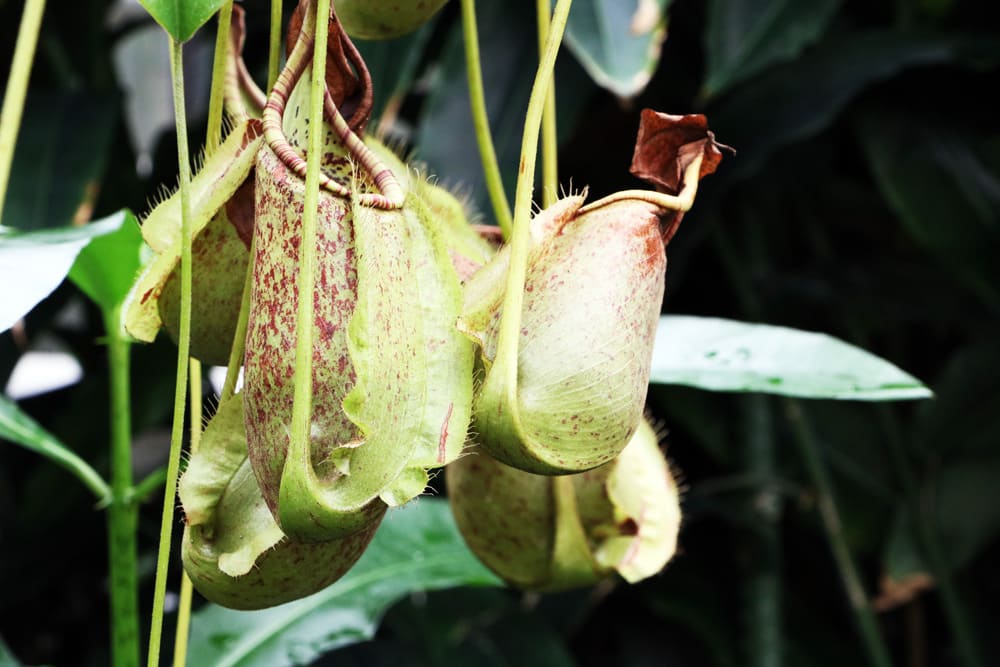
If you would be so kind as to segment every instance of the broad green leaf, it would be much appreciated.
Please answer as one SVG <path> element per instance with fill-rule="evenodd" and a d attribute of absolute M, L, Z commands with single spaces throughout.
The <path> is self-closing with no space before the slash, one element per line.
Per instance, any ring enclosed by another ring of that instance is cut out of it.
<path fill-rule="evenodd" d="M 125 219 L 125 212 L 119 212 L 101 220 L 83 226 L 31 232 L 21 232 L 5 227 L 0 227 L 0 331 L 5 331 L 55 289 L 67 275 L 78 254 L 92 239 L 118 230 Z"/>
<path fill-rule="evenodd" d="M 139 0 L 143 6 L 174 40 L 181 43 L 186 41 L 219 10 L 225 0 Z"/>
<path fill-rule="evenodd" d="M 775 326 L 720 319 L 685 316 L 664 316 L 660 319 L 653 355 L 651 382 L 686 385 L 714 391 L 758 392 L 800 397 L 857 400 L 903 400 L 931 397 L 932 393 L 919 381 L 883 359 L 828 335 Z"/>
<path fill-rule="evenodd" d="M 984 340 L 963 347 L 951 353 L 943 370 L 934 380 L 936 400 L 921 404 L 910 429 L 910 437 L 916 451 L 932 459 L 952 459 L 959 457 L 987 455 L 995 450 L 1000 438 L 1000 384 L 1000 341 L 987 331 L 983 331 Z"/>
<path fill-rule="evenodd" d="M 776 63 L 793 60 L 806 47 L 820 37 L 840 5 L 840 0 L 711 0 L 708 4 L 705 37 L 707 68 L 703 93 L 707 98 L 716 94 Z"/>
<path fill-rule="evenodd" d="M 194 614 L 188 657 L 189 664 L 214 665 L 218 667 L 274 667 L 309 663 L 324 652 L 372 637 L 386 608 L 402 597 L 416 591 L 434 590 L 464 585 L 490 586 L 500 584 L 499 580 L 477 561 L 462 541 L 445 500 L 422 498 L 403 508 L 391 511 L 365 554 L 355 567 L 336 584 L 308 598 L 259 612 L 238 612 L 209 604 Z"/>
<path fill-rule="evenodd" d="M 140 267 L 144 245 L 138 222 L 130 211 L 125 211 L 120 227 L 111 233 L 94 238 L 79 254 L 69 272 L 69 278 L 103 310 L 108 311 L 121 305 L 130 288 Z"/>
<path fill-rule="evenodd" d="M 984 138 L 964 133 L 956 120 L 915 116 L 910 109 L 904 111 L 868 113 L 860 125 L 861 138 L 870 167 L 883 196 L 911 237 L 950 269 L 983 299 L 995 304 L 1000 303 L 999 276 L 994 258 L 1000 251 L 1000 179 L 989 167 L 982 153 Z"/>
<path fill-rule="evenodd" d="M 13 653 L 0 636 L 0 667 L 21 667 L 22 664 Z"/>
<path fill-rule="evenodd" d="M 573 4 L 566 28 L 565 39 L 567 45 L 597 84 L 622 97 L 632 97 L 640 93 L 649 81 L 659 61 L 662 43 L 666 36 L 666 10 L 671 0 L 577 0 Z"/>
<path fill-rule="evenodd" d="M 0 667 L 22 667 L 23 663 L 20 662 L 0 636 Z"/>
<path fill-rule="evenodd" d="M 27 100 L 22 125 L 18 135 L 7 196 L 4 203 L 2 220 L 5 225 L 22 230 L 66 227 L 76 219 L 87 220 L 100 187 L 118 114 L 119 97 L 111 94 L 69 93 L 33 93 Z"/>
<path fill-rule="evenodd" d="M 344 664 L 340 658 L 346 653 L 361 655 L 362 665 L 378 664 L 399 665 L 399 657 L 392 661 L 393 648 L 404 647 L 407 667 L 433 667 L 445 665 L 488 665 L 492 667 L 519 667 L 523 666 L 572 667 L 576 664 L 560 631 L 540 613 L 540 609 L 525 609 L 518 598 L 503 589 L 487 588 L 462 588 L 403 599 L 388 612 L 382 624 L 387 634 L 397 640 L 393 643 L 376 641 L 335 654 L 332 658 L 337 665 Z"/>
<path fill-rule="evenodd" d="M 92 467 L 44 429 L 34 420 L 6 397 L 0 396 L 0 439 L 8 440 L 44 456 L 71 472 L 93 492 L 101 502 L 110 500 L 110 489 L 108 485 Z"/>
<path fill-rule="evenodd" d="M 1000 474 L 1000 458 L 994 453 L 984 453 L 935 464 L 924 484 L 922 499 L 924 516 L 919 519 L 928 522 L 940 547 L 944 567 L 950 572 L 955 572 L 966 566 L 993 544 L 1000 529 L 1000 503 L 983 501 L 995 493 L 997 475 Z M 930 568 L 910 509 L 905 507 L 899 510 L 883 550 L 884 573 L 894 582 L 904 582 L 916 575 L 929 574 Z"/>
<path fill-rule="evenodd" d="M 748 175 L 761 167 L 768 156 L 780 147 L 820 132 L 828 126 L 854 97 L 872 84 L 889 78 L 910 67 L 938 64 L 960 64 L 995 62 L 1000 52 L 1000 43 L 992 38 L 939 34 L 929 36 L 916 34 L 881 31 L 851 32 L 825 40 L 793 62 L 772 68 L 747 85 L 722 98 L 707 111 L 719 140 L 735 147 L 740 156 L 721 172 L 729 178 Z"/>

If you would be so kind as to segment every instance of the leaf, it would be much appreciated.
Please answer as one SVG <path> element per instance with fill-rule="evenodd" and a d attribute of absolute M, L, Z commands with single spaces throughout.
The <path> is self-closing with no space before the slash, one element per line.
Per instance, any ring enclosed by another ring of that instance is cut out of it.
<path fill-rule="evenodd" d="M 641 0 L 631 2 L 619 0 L 577 0 L 573 5 L 566 28 L 565 39 L 567 45 L 597 84 L 622 97 L 634 97 L 641 92 L 649 81 L 659 62 L 662 43 L 666 36 L 666 23 L 665 12 L 671 0 Z"/>
<path fill-rule="evenodd" d="M 826 335 L 776 326 L 688 316 L 661 316 L 653 352 L 651 382 L 686 385 L 714 391 L 749 391 L 810 398 L 826 398 L 856 400 L 902 400 L 931 397 L 932 393 L 920 382 L 888 362 L 858 348 Z"/>
<path fill-rule="evenodd" d="M 5 227 L 0 227 L 0 332 L 8 329 L 57 287 L 66 276 L 80 251 L 93 239 L 118 230 L 126 217 L 124 212 L 119 212 L 100 220 L 83 226 L 31 232 L 21 232 Z"/>
<path fill-rule="evenodd" d="M 92 467 L 44 429 L 14 403 L 10 401 L 4 396 L 0 396 L 0 437 L 20 445 L 49 459 L 71 472 L 93 492 L 101 503 L 110 500 L 111 491 L 108 485 Z"/>
<path fill-rule="evenodd" d="M 396 642 L 373 641 L 367 645 L 376 658 L 397 647 L 406 651 L 405 664 L 415 667 L 433 667 L 437 665 L 489 665 L 493 667 L 512 667 L 524 665 L 543 665 L 547 667 L 571 667 L 575 665 L 564 639 L 537 609 L 530 610 L 522 607 L 518 599 L 502 589 L 464 588 L 420 596 L 411 596 L 393 607 L 383 622 L 383 628 Z M 357 656 L 361 651 L 361 646 L 351 650 Z M 398 659 L 383 664 L 399 665 Z M 366 659 L 362 664 L 372 664 Z"/>
<path fill-rule="evenodd" d="M 705 42 L 707 69 L 703 93 L 707 97 L 711 97 L 775 64 L 793 60 L 808 46 L 820 37 L 840 5 L 840 0 L 713 0 L 708 3 Z"/>
<path fill-rule="evenodd" d="M 59 227 L 88 220 L 100 186 L 118 114 L 117 109 L 119 102 L 117 96 L 79 93 L 36 93 L 28 97 L 21 129 L 18 136 L 2 218 L 5 224 L 23 230 Z"/>
<path fill-rule="evenodd" d="M 779 147 L 820 132 L 830 124 L 856 95 L 872 84 L 889 78 L 910 67 L 946 63 L 963 63 L 972 56 L 982 60 L 995 59 L 1000 51 L 996 46 L 996 40 L 965 35 L 924 35 L 871 30 L 845 34 L 826 40 L 791 63 L 773 68 L 718 102 L 707 113 L 720 140 L 736 148 L 740 156 L 724 171 L 728 177 L 747 176 L 762 166 L 767 157 Z"/>
<path fill-rule="evenodd" d="M 982 500 L 993 496 L 1000 467 L 1000 459 L 995 452 L 984 452 L 949 461 L 939 468 L 936 463 L 922 486 L 921 517 L 917 520 L 927 522 L 939 547 L 944 567 L 948 573 L 958 572 L 995 543 L 1000 527 L 1000 505 Z M 881 599 L 886 606 L 896 605 L 933 584 L 930 574 L 929 560 L 924 550 L 911 508 L 903 507 L 897 513 L 883 549 L 883 594 Z"/>
<path fill-rule="evenodd" d="M 194 614 L 188 657 L 191 664 L 210 664 L 219 667 L 279 666 L 309 663 L 320 655 L 335 648 L 371 638 L 384 611 L 395 601 L 412 592 L 434 590 L 463 585 L 489 586 L 500 585 L 499 580 L 477 561 L 464 545 L 445 501 L 431 498 L 422 498 L 404 508 L 391 511 L 365 554 L 355 567 L 336 584 L 308 598 L 260 612 L 237 612 L 209 604 Z"/>
<path fill-rule="evenodd" d="M 642 112 L 630 173 L 656 186 L 660 190 L 676 196 L 682 188 L 684 171 L 699 154 L 704 158 L 698 175 L 699 179 L 715 172 L 722 158 L 722 154 L 714 139 L 714 134 L 709 130 L 705 116 L 699 114 L 681 115 L 672 115 L 645 108 Z"/>
<path fill-rule="evenodd" d="M 22 664 L 13 653 L 0 636 L 0 667 L 21 667 Z"/>
<path fill-rule="evenodd" d="M 995 451 L 1000 437 L 1000 375 L 995 370 L 1000 367 L 1000 341 L 986 332 L 984 340 L 959 348 L 950 354 L 942 372 L 934 378 L 935 400 L 921 405 L 910 429 L 910 434 L 915 450 L 933 459 L 983 455 Z"/>
<path fill-rule="evenodd" d="M 121 305 L 130 288 L 141 265 L 144 245 L 138 222 L 133 214 L 126 210 L 120 226 L 116 231 L 95 238 L 82 249 L 69 271 L 69 278 L 92 300 L 104 311 L 109 311 Z"/>
<path fill-rule="evenodd" d="M 225 0 L 139 0 L 142 5 L 175 41 L 182 43 L 186 41 L 219 10 Z"/>
<path fill-rule="evenodd" d="M 860 133 L 866 156 L 880 190 L 910 236 L 944 264 L 982 298 L 994 304 L 1000 303 L 999 275 L 993 258 L 1000 250 L 1000 180 L 990 169 L 979 148 L 983 142 L 981 138 L 963 134 L 957 120 L 915 116 L 911 110 L 869 113 L 860 125 Z"/>

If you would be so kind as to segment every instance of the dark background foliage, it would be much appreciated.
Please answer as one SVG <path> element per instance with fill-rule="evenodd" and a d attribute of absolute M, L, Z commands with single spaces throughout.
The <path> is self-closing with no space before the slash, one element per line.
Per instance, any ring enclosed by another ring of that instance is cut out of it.
<path fill-rule="evenodd" d="M 670 245 L 665 312 L 727 317 L 825 331 L 884 356 L 929 384 L 937 398 L 919 403 L 856 404 L 709 393 L 680 387 L 652 387 L 648 409 L 667 434 L 666 448 L 686 487 L 680 553 L 663 574 L 635 587 L 619 585 L 544 597 L 491 589 L 445 591 L 407 599 L 390 609 L 376 639 L 323 657 L 320 664 L 659 665 L 837 665 L 865 660 L 844 589 L 819 519 L 817 499 L 797 443 L 815 437 L 832 480 L 844 535 L 859 563 L 866 592 L 880 603 L 879 623 L 898 665 L 961 665 L 929 564 L 936 560 L 956 584 L 962 619 L 987 664 L 999 654 L 1000 578 L 994 565 L 1000 553 L 1000 127 L 993 93 L 1000 88 L 1000 5 L 982 0 L 674 1 L 669 8 L 669 33 L 656 74 L 637 99 L 622 99 L 599 88 L 567 50 L 559 60 L 560 181 L 600 195 L 639 184 L 627 172 L 642 107 L 674 113 L 705 113 L 720 140 L 738 150 L 704 183 L 697 204 Z M 121 64 L 166 47 L 141 13 L 119 13 L 106 0 L 48 3 L 4 223 L 27 228 L 61 225 L 128 206 L 139 212 L 177 172 L 172 131 L 157 131 L 138 149 L 128 123 L 170 116 L 168 93 L 128 95 Z M 62 471 L 21 449 L 3 446 L 0 457 L 0 635 L 26 663 L 104 664 L 107 660 L 106 528 L 90 497 Z M 468 111 L 456 3 L 451 3 L 431 28 L 395 46 L 364 44 L 382 106 L 395 91 L 390 136 L 470 199 L 490 222 Z M 0 335 L 0 380 L 6 380 L 24 348 L 59 344 L 77 356 L 85 371 L 82 383 L 20 403 L 23 408 L 99 468 L 106 470 L 107 379 L 99 313 L 66 284 L 13 331 Z M 535 50 L 533 3 L 478 2 L 488 103 L 504 174 L 512 183 Z M 134 349 L 134 417 L 139 475 L 165 459 L 174 347 L 164 340 Z M 193 142 L 203 135 L 210 29 L 187 47 Z M 152 502 L 140 517 L 143 613 L 150 603 L 158 508 Z M 256 0 L 244 3 L 250 17 L 248 64 L 263 79 L 267 7 Z M 9 64 L 21 3 L 1 2 L 0 61 Z M 120 55 L 128 38 L 153 47 Z M 126 105 L 146 100 L 137 117 Z"/>

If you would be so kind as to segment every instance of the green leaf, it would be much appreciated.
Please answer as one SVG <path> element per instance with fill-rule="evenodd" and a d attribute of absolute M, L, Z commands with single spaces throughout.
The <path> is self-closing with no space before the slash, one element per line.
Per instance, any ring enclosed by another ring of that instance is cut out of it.
<path fill-rule="evenodd" d="M 636 2 L 623 2 L 619 0 L 577 0 L 573 5 L 568 21 L 565 36 L 566 44 L 597 84 L 622 97 L 632 97 L 639 94 L 649 81 L 659 62 L 662 43 L 666 36 L 666 23 L 665 12 L 671 0 L 640 0 Z"/>
<path fill-rule="evenodd" d="M 948 460 L 960 457 L 986 455 L 996 450 L 1000 437 L 1000 375 L 996 371 L 1000 366 L 1000 340 L 984 329 L 984 340 L 960 348 L 950 353 L 943 371 L 934 378 L 935 400 L 921 404 L 909 432 L 915 450 L 932 460 Z"/>
<path fill-rule="evenodd" d="M 44 429 L 14 403 L 0 395 L 0 438 L 16 443 L 47 458 L 66 469 L 73 474 L 96 495 L 99 501 L 104 502 L 110 499 L 111 491 L 108 485 L 92 467 Z"/>
<path fill-rule="evenodd" d="M 22 230 L 65 227 L 78 216 L 87 214 L 100 188 L 120 105 L 118 95 L 106 94 L 53 92 L 32 94 L 27 99 L 22 126 L 18 135 L 7 196 L 3 208 L 3 220 L 6 225 Z"/>
<path fill-rule="evenodd" d="M 180 43 L 186 41 L 219 10 L 225 0 L 139 0 L 142 5 L 173 39 Z"/>
<path fill-rule="evenodd" d="M 119 212 L 108 217 L 84 226 L 32 232 L 21 232 L 5 227 L 0 227 L 0 331 L 6 330 L 27 313 L 40 301 L 50 294 L 65 278 L 80 251 L 94 238 L 117 231 L 125 219 L 125 212 Z"/>
<path fill-rule="evenodd" d="M 774 64 L 795 59 L 803 49 L 820 37 L 840 5 L 840 0 L 713 0 L 708 3 L 705 39 L 707 67 L 704 96 L 712 96 Z"/>
<path fill-rule="evenodd" d="M 760 168 L 769 155 L 782 146 L 815 134 L 826 128 L 855 96 L 874 83 L 887 79 L 908 68 L 923 65 L 995 61 L 1000 50 L 995 39 L 958 35 L 924 35 L 883 31 L 868 31 L 843 34 L 824 41 L 793 62 L 773 68 L 721 100 L 707 111 L 719 140 L 736 148 L 740 155 L 724 171 L 730 178 L 747 175 Z"/>
<path fill-rule="evenodd" d="M 191 664 L 210 664 L 219 667 L 281 666 L 308 663 L 328 650 L 372 638 L 385 609 L 398 599 L 415 591 L 426 591 L 465 585 L 491 586 L 500 584 L 499 580 L 474 558 L 461 539 L 445 500 L 422 498 L 403 508 L 391 511 L 365 554 L 355 567 L 336 584 L 308 598 L 259 612 L 238 612 L 209 604 L 194 614 L 188 657 Z"/>
<path fill-rule="evenodd" d="M 133 214 L 126 210 L 119 228 L 113 232 L 94 238 L 79 254 L 69 272 L 69 278 L 89 297 L 105 311 L 109 311 L 120 306 L 131 287 L 141 264 L 144 245 L 138 222 Z"/>
<path fill-rule="evenodd" d="M 926 398 L 933 395 L 921 382 L 884 360 L 847 343 L 826 335 L 775 326 L 720 319 L 685 316 L 663 316 L 660 320 L 653 355 L 651 382 L 686 385 L 708 390 L 756 392 L 802 397 L 876 401 Z"/>
<path fill-rule="evenodd" d="M 21 667 L 22 664 L 13 653 L 0 636 L 0 667 Z"/>
<path fill-rule="evenodd" d="M 958 572 L 995 543 L 1000 526 L 1000 503 L 982 501 L 995 493 L 997 475 L 1000 474 L 1000 455 L 988 452 L 934 464 L 923 484 L 921 507 L 924 514 L 919 520 L 927 522 L 935 533 L 947 572 Z M 886 574 L 897 582 L 919 574 L 929 574 L 931 570 L 910 508 L 903 507 L 897 514 L 884 547 L 883 560 Z"/>
<path fill-rule="evenodd" d="M 944 264 L 983 299 L 994 304 L 1000 303 L 999 273 L 994 259 L 1000 251 L 1000 179 L 991 170 L 982 152 L 983 138 L 963 132 L 956 120 L 915 116 L 910 109 L 892 112 L 877 112 L 866 115 L 859 128 L 866 156 L 881 192 L 910 236 Z"/>

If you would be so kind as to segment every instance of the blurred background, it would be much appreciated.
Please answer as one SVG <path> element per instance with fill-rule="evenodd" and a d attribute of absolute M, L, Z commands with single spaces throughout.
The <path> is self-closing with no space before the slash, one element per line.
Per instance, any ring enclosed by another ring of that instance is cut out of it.
<path fill-rule="evenodd" d="M 838 533 L 858 564 L 863 591 L 896 664 L 905 666 L 993 664 L 1000 660 L 1000 603 L 1000 232 L 1000 107 L 989 100 L 1000 87 L 1000 5 L 986 0 L 576 0 L 556 72 L 561 184 L 598 196 L 642 185 L 628 173 L 641 108 L 706 114 L 718 140 L 737 149 L 701 186 L 696 204 L 670 245 L 664 311 L 763 322 L 829 333 L 880 355 L 923 380 L 937 394 L 933 400 L 892 404 L 804 401 L 653 385 L 647 405 L 684 487 L 680 552 L 662 574 L 637 586 L 610 583 L 591 590 L 539 597 L 501 589 L 458 589 L 410 597 L 390 608 L 374 641 L 331 652 L 315 665 L 816 665 L 863 663 L 867 659 L 829 535 L 829 497 L 814 482 L 827 477 L 839 515 Z M 64 226 L 128 207 L 140 214 L 177 175 L 166 39 L 136 2 L 83 0 L 47 6 L 3 220 L 24 229 Z M 26 664 L 99 665 L 108 663 L 106 524 L 84 488 L 35 454 L 3 444 L 0 456 L 0 636 Z M 375 81 L 377 129 L 467 200 L 481 222 L 492 223 L 468 108 L 458 4 L 452 0 L 431 24 L 398 41 L 360 43 Z M 12 330 L 0 335 L 0 384 L 29 413 L 101 471 L 107 470 L 107 379 L 100 313 L 67 282 Z M 512 198 L 524 111 L 537 57 L 534 3 L 480 0 L 477 4 L 487 103 L 502 169 Z M 155 345 L 133 345 L 133 416 L 138 477 L 165 462 L 176 350 L 163 336 Z M 204 139 L 214 22 L 185 47 L 192 146 Z M 152 501 L 140 515 L 141 602 L 147 623 L 160 508 Z M 247 63 L 259 82 L 265 80 L 268 2 L 248 0 Z M 0 64 L 9 67 L 22 3 L 0 1 Z M 55 353 L 62 378 L 31 386 L 40 366 L 17 366 L 27 352 Z"/>

